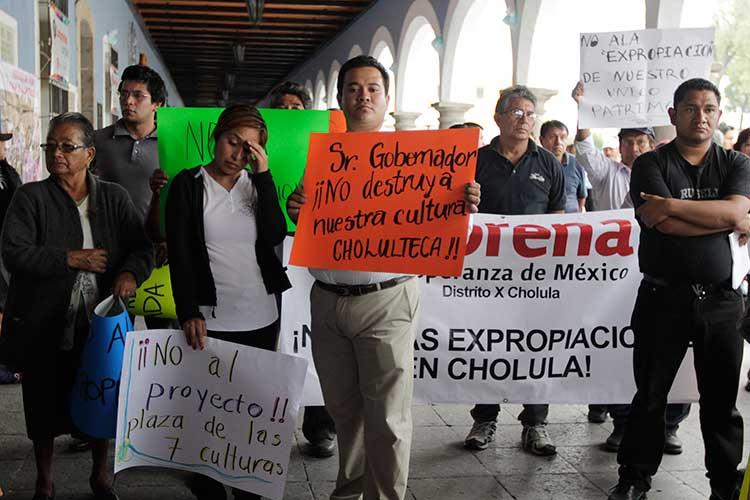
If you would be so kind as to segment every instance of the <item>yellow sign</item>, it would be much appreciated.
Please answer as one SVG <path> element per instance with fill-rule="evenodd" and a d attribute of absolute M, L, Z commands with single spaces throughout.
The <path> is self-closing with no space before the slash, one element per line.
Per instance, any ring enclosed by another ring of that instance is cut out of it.
<path fill-rule="evenodd" d="M 175 303 L 172 292 L 169 270 L 169 266 L 165 265 L 154 269 L 150 277 L 145 281 L 141 285 L 136 291 L 135 297 L 130 298 L 128 302 L 128 308 L 129 312 L 137 316 L 166 318 L 171 319 L 177 319 Z"/>

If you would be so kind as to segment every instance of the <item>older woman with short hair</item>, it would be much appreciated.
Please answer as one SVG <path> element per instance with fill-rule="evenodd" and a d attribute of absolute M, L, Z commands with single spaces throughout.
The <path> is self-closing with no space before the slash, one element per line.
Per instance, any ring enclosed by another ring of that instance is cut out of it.
<path fill-rule="evenodd" d="M 53 443 L 55 437 L 73 431 L 70 413 L 70 397 L 83 347 L 89 333 L 89 319 L 96 304 L 111 293 L 122 298 L 131 296 L 139 283 L 148 277 L 153 264 L 153 248 L 144 231 L 141 219 L 126 191 L 118 185 L 102 181 L 87 171 L 96 153 L 93 143 L 94 130 L 89 120 L 80 113 L 66 113 L 51 119 L 44 149 L 48 178 L 42 181 L 27 183 L 18 189 L 8 209 L 2 235 L 2 258 L 11 275 L 0 339 L 0 361 L 23 370 L 23 403 L 28 437 L 33 441 L 37 472 L 34 500 L 52 499 L 55 494 L 52 473 Z M 118 499 L 112 488 L 113 478 L 108 462 L 108 441 L 103 439 L 91 439 L 93 463 L 89 484 L 97 500 Z"/>

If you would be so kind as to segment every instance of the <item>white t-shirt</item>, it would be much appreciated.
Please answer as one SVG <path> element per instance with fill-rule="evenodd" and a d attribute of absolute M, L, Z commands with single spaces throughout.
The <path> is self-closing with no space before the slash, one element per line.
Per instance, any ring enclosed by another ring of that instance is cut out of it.
<path fill-rule="evenodd" d="M 64 351 L 70 351 L 74 346 L 74 337 L 76 325 L 89 323 L 98 295 L 98 289 L 95 272 L 79 270 L 76 274 L 66 318 L 66 324 L 59 348 Z M 88 212 L 89 204 L 88 194 L 77 206 L 83 235 L 83 242 L 82 249 L 94 249 L 93 236 Z M 79 314 L 85 317 L 79 318 Z"/>
<path fill-rule="evenodd" d="M 279 317 L 275 297 L 267 292 L 262 277 L 255 250 L 257 235 L 256 212 L 257 192 L 249 176 L 243 173 L 229 192 L 211 177 L 206 170 L 202 168 L 204 187 L 204 219 L 205 237 L 211 270 L 216 288 L 217 306 L 200 305 L 200 311 L 206 319 L 206 329 L 217 331 L 247 331 L 264 327 L 274 322 Z"/>

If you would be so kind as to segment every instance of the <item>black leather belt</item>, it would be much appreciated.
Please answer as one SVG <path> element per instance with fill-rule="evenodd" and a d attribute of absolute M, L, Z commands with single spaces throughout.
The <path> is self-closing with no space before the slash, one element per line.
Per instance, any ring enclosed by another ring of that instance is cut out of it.
<path fill-rule="evenodd" d="M 679 289 L 689 289 L 698 297 L 703 297 L 716 291 L 722 289 L 731 290 L 731 286 L 722 282 L 706 283 L 673 283 L 660 277 L 656 277 L 643 273 L 643 281 L 660 287 Z"/>
<path fill-rule="evenodd" d="M 339 296 L 360 296 L 386 289 L 391 288 L 407 281 L 413 278 L 413 276 L 401 276 L 396 278 L 373 284 L 357 285 L 335 285 L 316 280 L 316 284 L 322 289 L 333 293 Z"/>

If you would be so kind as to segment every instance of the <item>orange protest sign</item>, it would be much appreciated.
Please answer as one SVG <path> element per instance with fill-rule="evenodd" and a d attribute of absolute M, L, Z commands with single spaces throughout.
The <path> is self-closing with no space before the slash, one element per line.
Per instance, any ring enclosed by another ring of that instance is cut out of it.
<path fill-rule="evenodd" d="M 342 111 L 338 110 L 329 110 L 329 133 L 342 132 L 346 132 L 346 123 L 344 115 Z"/>
<path fill-rule="evenodd" d="M 462 269 L 469 214 L 464 202 L 465 184 L 474 180 L 479 129 L 454 129 L 436 131 L 312 134 L 304 180 L 307 202 L 301 209 L 289 263 L 303 267 L 436 275 L 459 275 Z"/>

